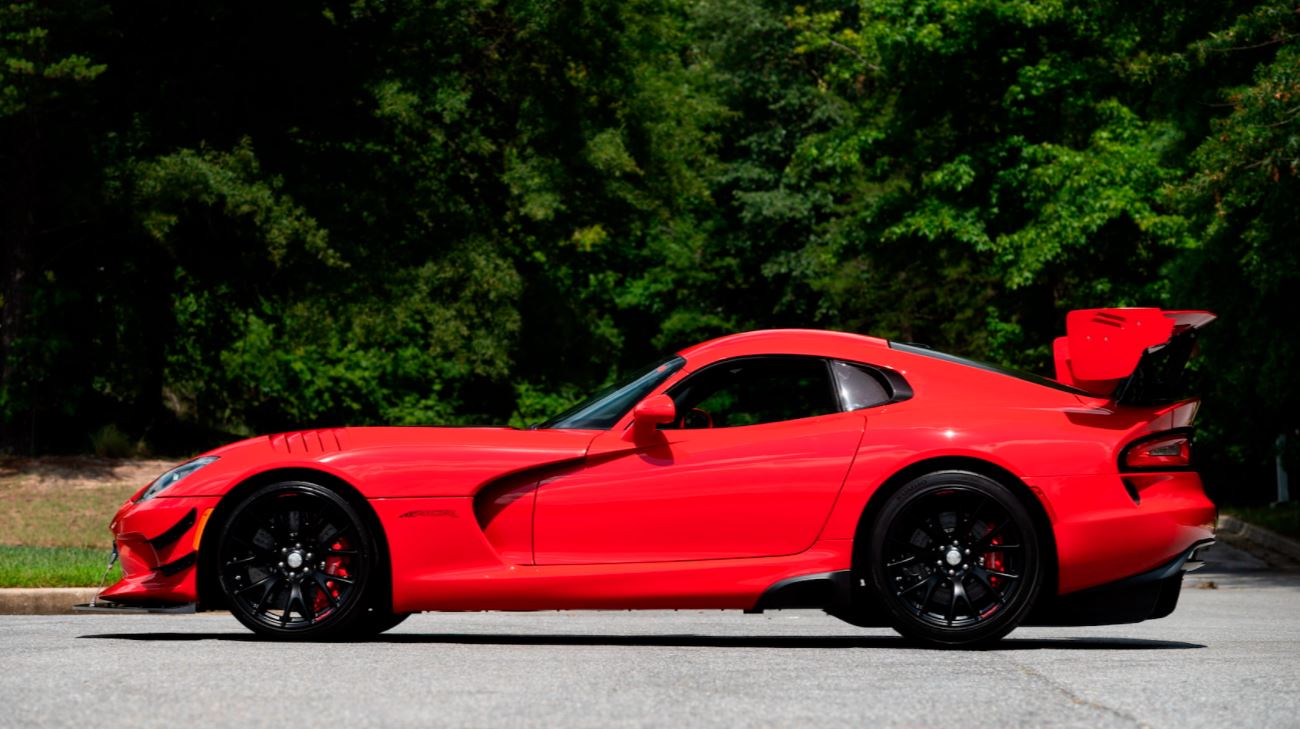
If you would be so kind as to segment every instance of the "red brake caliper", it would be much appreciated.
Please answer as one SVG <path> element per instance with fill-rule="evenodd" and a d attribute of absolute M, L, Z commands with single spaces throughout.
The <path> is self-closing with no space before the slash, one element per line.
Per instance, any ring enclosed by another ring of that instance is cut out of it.
<path fill-rule="evenodd" d="M 990 570 L 1003 571 L 1004 565 L 1004 553 L 998 552 L 990 552 L 985 555 L 985 568 Z M 991 584 L 995 587 L 1001 588 L 1003 578 L 996 575 L 990 575 L 989 578 Z M 1002 536 L 997 536 L 990 541 L 990 545 L 997 545 L 1002 543 Z"/>
<path fill-rule="evenodd" d="M 325 574 L 329 576 L 336 576 L 345 578 L 349 577 L 347 566 L 349 560 L 348 556 L 331 555 L 325 558 Z M 314 601 L 314 610 L 319 613 L 329 606 L 329 601 L 324 593 L 317 591 Z M 338 584 L 333 580 L 326 579 L 325 586 L 336 601 L 340 595 Z M 346 537 L 342 537 L 329 546 L 333 550 L 344 550 L 349 548 L 349 543 Z"/>

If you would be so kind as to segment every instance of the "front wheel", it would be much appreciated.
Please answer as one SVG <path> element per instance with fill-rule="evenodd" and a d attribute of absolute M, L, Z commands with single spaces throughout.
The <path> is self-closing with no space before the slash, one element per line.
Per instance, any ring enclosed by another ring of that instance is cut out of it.
<path fill-rule="evenodd" d="M 373 638 L 395 627 L 403 622 L 409 617 L 411 613 L 396 613 L 378 608 L 372 608 L 365 618 L 359 621 L 352 634 L 357 639 Z"/>
<path fill-rule="evenodd" d="M 336 639 L 381 632 L 371 615 L 380 557 L 374 536 L 352 505 L 334 491 L 308 482 L 283 482 L 261 488 L 237 504 L 224 524 L 219 539 L 217 562 L 220 585 L 233 616 L 257 634 L 278 639 Z"/>
<path fill-rule="evenodd" d="M 890 496 L 874 520 L 870 534 L 870 579 L 894 628 L 904 636 L 928 644 L 947 647 L 975 647 L 996 641 L 1014 629 L 1030 611 L 1041 589 L 1043 573 L 1039 534 L 1031 513 L 1008 487 L 990 478 L 970 472 L 944 471 L 916 478 Z"/>

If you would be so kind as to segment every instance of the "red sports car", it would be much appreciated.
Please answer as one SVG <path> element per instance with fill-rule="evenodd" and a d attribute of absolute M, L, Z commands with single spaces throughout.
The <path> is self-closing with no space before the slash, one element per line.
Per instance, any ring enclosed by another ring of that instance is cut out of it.
<path fill-rule="evenodd" d="M 921 642 L 959 647 L 995 641 L 1019 625 L 1091 625 L 1142 621 L 1170 614 L 1197 552 L 1211 544 L 1216 513 L 1190 463 L 1190 427 L 1199 403 L 1173 395 L 1199 329 L 1215 317 L 1205 312 L 1136 308 L 1073 311 L 1055 347 L 1056 379 L 1026 375 L 917 346 L 846 333 L 802 330 L 758 331 L 722 337 L 673 354 L 545 423 L 526 428 L 336 428 L 263 436 L 221 447 L 165 473 L 125 503 L 110 523 L 125 576 L 96 598 L 100 609 L 184 610 L 225 608 L 257 634 L 284 639 L 363 637 L 388 629 L 415 611 L 713 608 L 753 611 L 818 608 L 859 626 L 889 626 Z"/>

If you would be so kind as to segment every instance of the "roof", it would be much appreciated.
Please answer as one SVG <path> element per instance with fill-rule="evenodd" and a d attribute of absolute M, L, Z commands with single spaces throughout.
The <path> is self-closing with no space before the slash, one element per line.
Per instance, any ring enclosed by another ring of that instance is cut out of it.
<path fill-rule="evenodd" d="M 696 360 L 712 361 L 728 357 L 768 354 L 795 354 L 853 358 L 855 354 L 861 354 L 865 348 L 876 349 L 888 349 L 888 341 L 880 338 L 844 332 L 808 329 L 767 329 L 728 335 L 685 348 L 678 353 L 689 361 Z"/>

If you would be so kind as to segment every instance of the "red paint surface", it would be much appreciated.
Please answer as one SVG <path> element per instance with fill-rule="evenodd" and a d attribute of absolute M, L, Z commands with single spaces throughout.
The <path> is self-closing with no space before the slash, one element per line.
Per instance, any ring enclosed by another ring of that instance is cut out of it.
<path fill-rule="evenodd" d="M 631 413 L 608 431 L 517 430 L 504 428 L 344 428 L 253 438 L 211 452 L 221 458 L 149 501 L 125 505 L 112 526 L 128 573 L 103 596 L 133 601 L 188 602 L 197 599 L 194 569 L 164 580 L 154 570 L 193 545 L 190 533 L 163 555 L 151 554 L 146 541 L 167 529 L 193 507 L 201 513 L 246 479 L 289 468 L 298 479 L 315 471 L 351 485 L 377 514 L 392 560 L 394 608 L 401 610 L 751 607 L 766 588 L 787 577 L 848 569 L 862 514 L 873 495 L 901 470 L 960 457 L 1000 469 L 1021 482 L 1050 518 L 1059 562 L 1059 593 L 1072 592 L 1145 571 L 1209 536 L 1215 512 L 1193 472 L 1120 474 L 1118 460 L 1125 446 L 1150 434 L 1190 425 L 1196 402 L 1158 408 L 1117 407 L 1109 402 L 946 361 L 891 349 L 884 340 L 832 332 L 782 330 L 733 335 L 683 350 L 687 365 L 647 397 L 654 397 L 703 366 L 725 359 L 756 354 L 801 354 L 849 360 L 894 370 L 908 379 L 914 398 L 880 407 L 779 423 L 733 428 L 629 432 Z M 220 524 L 209 523 L 200 550 L 212 549 Z M 1130 498 L 1123 479 L 1140 492 L 1140 504 Z"/>

